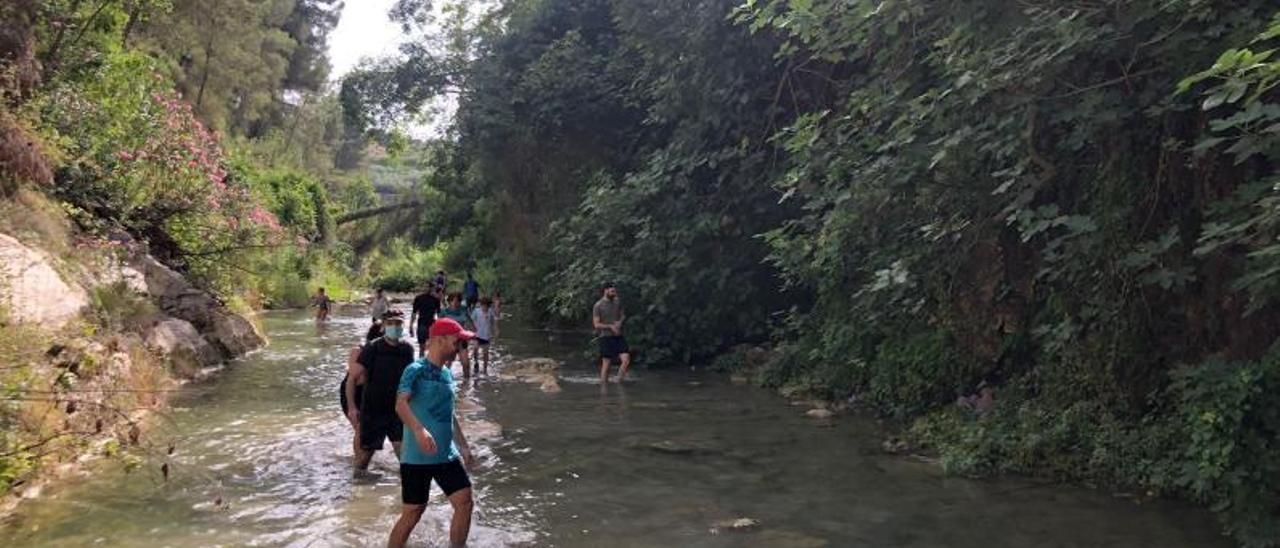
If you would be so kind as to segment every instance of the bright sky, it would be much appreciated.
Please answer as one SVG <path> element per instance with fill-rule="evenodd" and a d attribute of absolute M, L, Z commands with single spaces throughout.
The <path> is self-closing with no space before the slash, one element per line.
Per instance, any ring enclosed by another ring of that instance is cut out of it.
<path fill-rule="evenodd" d="M 338 23 L 329 37 L 329 55 L 332 68 L 330 79 L 335 83 L 366 59 L 396 54 L 402 39 L 401 28 L 389 19 L 388 13 L 395 0 L 346 0 Z M 427 106 L 426 110 L 433 113 L 430 119 L 408 121 L 405 130 L 414 138 L 425 138 L 441 135 L 451 119 L 456 108 L 456 100 L 452 97 L 442 97 Z"/>
<path fill-rule="evenodd" d="M 395 0 L 347 0 L 344 4 L 340 20 L 329 37 L 330 59 L 333 69 L 330 77 L 336 81 L 353 69 L 365 57 L 373 58 L 395 53 L 401 38 L 400 28 L 390 20 L 387 15 Z"/>

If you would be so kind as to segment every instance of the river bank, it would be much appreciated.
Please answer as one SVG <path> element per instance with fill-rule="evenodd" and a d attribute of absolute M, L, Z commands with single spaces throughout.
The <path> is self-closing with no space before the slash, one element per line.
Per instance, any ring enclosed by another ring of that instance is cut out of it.
<path fill-rule="evenodd" d="M 768 390 L 734 384 L 722 375 L 705 372 L 640 370 L 627 386 L 599 386 L 591 360 L 583 357 L 586 340 L 524 330 L 512 323 L 496 348 L 499 373 L 515 360 L 540 356 L 560 362 L 557 393 L 542 391 L 539 384 L 490 378 L 465 386 L 460 393 L 462 409 L 480 461 L 474 471 L 478 509 L 471 544 L 479 546 L 663 546 L 1214 546 L 1225 545 L 1208 514 L 1185 505 L 1160 501 L 1138 504 L 1086 490 L 1015 479 L 976 481 L 944 476 L 937 467 L 882 453 L 878 447 L 883 430 L 853 413 L 818 422 Z M 213 382 L 190 385 L 173 399 L 173 412 L 157 435 L 175 446 L 173 454 L 159 454 L 132 472 L 106 462 L 82 483 L 63 485 L 20 510 L 0 535 L 27 546 L 259 544 L 364 546 L 382 541 L 394 518 L 399 492 L 394 459 L 384 451 L 375 458 L 376 479 L 353 482 L 349 472 L 350 428 L 340 417 L 336 393 L 347 348 L 360 338 L 365 315 L 344 309 L 328 324 L 316 325 L 305 312 L 266 312 L 261 318 L 273 344 L 238 360 Z M 415 542 L 431 544 L 444 536 L 448 511 L 436 489 Z"/>
<path fill-rule="evenodd" d="M 85 463 L 101 457 L 121 457 L 132 463 L 131 453 L 163 451 L 148 435 L 149 427 L 166 408 L 169 397 L 185 383 L 212 377 L 227 361 L 262 346 L 266 341 L 248 315 L 236 312 L 151 256 L 144 247 L 122 231 L 108 238 L 81 235 L 52 203 L 34 193 L 26 193 L 0 205 L 0 225 L 13 234 L 0 232 L 0 351 L 5 357 L 0 372 L 0 384 L 5 394 L 0 414 L 0 516 L 13 512 L 20 504 L 75 476 Z"/>

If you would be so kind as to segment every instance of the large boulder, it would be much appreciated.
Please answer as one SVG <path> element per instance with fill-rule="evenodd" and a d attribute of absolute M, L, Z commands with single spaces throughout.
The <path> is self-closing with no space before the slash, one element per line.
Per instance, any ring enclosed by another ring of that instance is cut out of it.
<path fill-rule="evenodd" d="M 540 380 L 548 375 L 554 376 L 559 372 L 560 362 L 551 358 L 534 357 L 515 361 L 508 364 L 501 370 L 500 376 L 510 380 L 526 380 L 533 378 Z"/>
<path fill-rule="evenodd" d="M 0 234 L 0 273 L 3 277 L 0 281 L 0 307 L 6 311 L 10 320 L 20 323 L 38 323 L 55 328 L 60 327 L 78 315 L 88 304 L 88 296 L 81 287 L 66 282 L 53 266 L 53 259 L 43 252 L 26 246 L 11 236 Z"/>
<path fill-rule="evenodd" d="M 238 356 L 265 344 L 265 340 L 248 320 L 227 310 L 209 294 L 195 287 L 180 274 L 165 266 L 149 255 L 143 255 L 137 259 L 134 269 L 142 273 L 147 292 L 165 314 L 188 322 L 226 357 Z"/>
<path fill-rule="evenodd" d="M 266 341 L 253 324 L 243 317 L 223 309 L 218 309 L 213 315 L 212 330 L 206 333 L 206 337 L 220 345 L 232 356 L 239 356 L 264 345 Z"/>
<path fill-rule="evenodd" d="M 520 381 L 533 384 L 538 384 L 543 392 L 552 394 L 562 391 L 557 376 L 561 363 L 554 359 L 534 357 L 515 361 L 508 364 L 501 370 L 499 375 L 501 379 Z"/>
<path fill-rule="evenodd" d="M 201 369 L 215 365 L 223 358 L 221 352 L 208 343 L 192 324 L 184 320 L 169 318 L 154 325 L 147 334 L 146 343 L 148 347 L 171 360 L 174 366 L 174 370 L 188 377 L 195 376 Z"/>

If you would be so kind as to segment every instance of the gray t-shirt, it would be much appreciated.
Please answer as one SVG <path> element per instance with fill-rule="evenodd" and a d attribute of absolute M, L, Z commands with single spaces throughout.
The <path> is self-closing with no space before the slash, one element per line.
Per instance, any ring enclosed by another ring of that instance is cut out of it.
<path fill-rule="evenodd" d="M 385 296 L 379 297 L 375 295 L 371 304 L 371 316 L 375 318 L 380 318 L 388 309 L 389 305 L 388 300 Z"/>
<path fill-rule="evenodd" d="M 623 310 L 620 298 L 616 298 L 612 300 L 603 297 L 596 302 L 593 308 L 593 321 L 597 316 L 602 323 L 611 324 L 616 322 L 623 318 Z M 614 336 L 613 331 L 608 329 L 601 329 L 596 332 L 601 336 Z"/>

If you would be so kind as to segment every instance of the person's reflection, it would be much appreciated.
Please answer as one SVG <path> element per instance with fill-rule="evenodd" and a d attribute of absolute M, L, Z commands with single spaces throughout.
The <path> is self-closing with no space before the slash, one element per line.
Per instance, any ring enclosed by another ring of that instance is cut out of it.
<path fill-rule="evenodd" d="M 600 382 L 600 403 L 602 412 L 609 413 L 610 409 L 616 407 L 618 416 L 625 415 L 628 408 L 628 401 L 627 388 L 621 384 L 613 384 L 605 382 Z M 616 397 L 610 399 L 610 390 L 613 390 Z"/>

